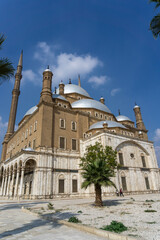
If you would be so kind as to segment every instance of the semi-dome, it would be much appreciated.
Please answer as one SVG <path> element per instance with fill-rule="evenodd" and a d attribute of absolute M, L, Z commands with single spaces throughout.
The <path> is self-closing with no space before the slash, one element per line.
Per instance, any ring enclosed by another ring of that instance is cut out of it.
<path fill-rule="evenodd" d="M 81 87 L 77 85 L 73 84 L 66 84 L 64 87 L 64 94 L 77 93 L 87 97 L 91 97 L 90 96 L 87 92 L 86 90 L 85 90 Z M 56 91 L 57 94 L 59 94 L 59 87 Z"/>
<path fill-rule="evenodd" d="M 83 99 L 76 101 L 71 104 L 72 108 L 90 108 L 95 109 L 109 113 L 111 113 L 111 112 L 107 106 L 98 101 L 91 99 Z"/>
<path fill-rule="evenodd" d="M 66 98 L 65 99 L 62 95 L 56 94 L 54 94 L 52 95 L 53 99 L 59 99 L 65 101 L 67 101 Z"/>
<path fill-rule="evenodd" d="M 131 121 L 128 117 L 123 115 L 120 115 L 116 117 L 116 118 L 118 122 L 125 121 Z"/>
<path fill-rule="evenodd" d="M 37 106 L 34 106 L 28 110 L 24 116 L 25 118 L 25 116 L 33 114 L 38 108 Z"/>
<path fill-rule="evenodd" d="M 127 129 L 126 128 L 126 127 L 121 124 L 114 121 L 110 121 L 106 120 L 104 121 L 100 121 L 96 123 L 94 123 L 94 124 L 90 126 L 89 130 L 103 128 L 103 124 L 106 123 L 109 125 L 106 127 L 110 128 L 113 128 L 118 127 Z"/>

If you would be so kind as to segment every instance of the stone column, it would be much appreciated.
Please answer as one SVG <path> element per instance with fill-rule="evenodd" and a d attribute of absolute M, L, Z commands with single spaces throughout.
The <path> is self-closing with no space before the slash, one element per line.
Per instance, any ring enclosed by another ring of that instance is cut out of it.
<path fill-rule="evenodd" d="M 1 188 L 0 193 L 1 197 L 3 193 L 4 181 L 5 178 L 3 174 L 3 176 Z"/>
<path fill-rule="evenodd" d="M 24 175 L 24 168 L 22 168 L 21 175 L 20 187 L 19 196 L 22 196 L 23 194 L 23 189 Z"/>
<path fill-rule="evenodd" d="M 6 188 L 7 180 L 7 174 L 5 174 L 5 180 L 4 187 L 2 195 L 4 196 L 6 192 Z"/>
<path fill-rule="evenodd" d="M 7 187 L 7 192 L 6 194 L 9 198 L 9 194 L 10 184 L 10 180 L 11 174 L 9 172 L 8 182 Z"/>
<path fill-rule="evenodd" d="M 11 198 L 12 196 L 14 183 L 14 180 L 15 172 L 13 171 L 12 180 L 11 182 L 10 193 Z"/>
<path fill-rule="evenodd" d="M 14 196 L 17 196 L 18 186 L 19 179 L 19 175 L 20 173 L 18 169 L 17 171 L 16 182 L 15 187 Z"/>

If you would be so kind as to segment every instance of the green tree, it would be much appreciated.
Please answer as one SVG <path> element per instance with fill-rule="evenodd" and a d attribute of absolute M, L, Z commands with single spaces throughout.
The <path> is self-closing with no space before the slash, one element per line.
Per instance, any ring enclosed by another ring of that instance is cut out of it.
<path fill-rule="evenodd" d="M 83 158 L 81 158 L 81 162 L 80 166 L 82 170 L 82 176 L 84 180 L 82 184 L 82 188 L 86 188 L 92 184 L 94 184 L 95 190 L 95 205 L 98 206 L 103 206 L 102 197 L 101 187 L 104 186 L 114 186 L 115 188 L 115 185 L 111 179 L 111 178 L 115 176 L 115 170 L 118 166 L 116 159 L 117 157 L 117 152 L 112 149 L 112 147 L 106 146 L 104 149 L 101 144 L 96 142 L 96 144 L 92 146 L 87 147 L 86 152 Z"/>
<path fill-rule="evenodd" d="M 10 79 L 10 77 L 14 76 L 14 69 L 11 62 L 10 62 L 8 58 L 1 58 L 0 61 L 0 84 L 1 86 L 2 82 L 8 79 Z M 0 50 L 2 49 L 2 45 L 5 40 L 5 39 L 4 35 L 0 34 Z"/>
<path fill-rule="evenodd" d="M 158 13 L 158 14 L 154 16 L 150 23 L 150 29 L 152 32 L 154 37 L 157 38 L 159 35 L 160 37 L 160 13 Z M 160 8 L 160 0 L 150 0 L 150 2 L 154 2 L 156 4 L 155 8 L 156 10 L 159 6 Z"/>

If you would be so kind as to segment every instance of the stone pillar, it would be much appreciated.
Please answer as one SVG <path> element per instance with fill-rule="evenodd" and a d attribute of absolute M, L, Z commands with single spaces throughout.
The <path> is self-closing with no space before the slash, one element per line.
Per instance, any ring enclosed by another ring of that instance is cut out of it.
<path fill-rule="evenodd" d="M 23 188 L 24 176 L 24 170 L 23 166 L 21 172 L 21 176 L 20 187 L 19 196 L 22 196 L 23 195 L 23 191 L 24 187 Z"/>
<path fill-rule="evenodd" d="M 2 196 L 3 189 L 4 185 L 4 174 L 2 178 L 2 183 L 0 191 L 0 196 Z"/>
<path fill-rule="evenodd" d="M 10 180 L 11 174 L 9 172 L 8 182 L 7 187 L 7 192 L 6 194 L 9 198 L 9 194 L 10 184 Z"/>
<path fill-rule="evenodd" d="M 10 195 L 12 198 L 13 192 L 14 180 L 15 172 L 13 171 L 12 179 L 11 184 L 10 191 Z"/>
<path fill-rule="evenodd" d="M 7 178 L 7 174 L 5 174 L 5 181 L 4 185 L 3 194 L 1 195 L 5 196 L 6 190 Z"/>
<path fill-rule="evenodd" d="M 19 175 L 20 173 L 18 169 L 17 171 L 16 182 L 15 187 L 14 196 L 17 196 L 18 189 Z"/>

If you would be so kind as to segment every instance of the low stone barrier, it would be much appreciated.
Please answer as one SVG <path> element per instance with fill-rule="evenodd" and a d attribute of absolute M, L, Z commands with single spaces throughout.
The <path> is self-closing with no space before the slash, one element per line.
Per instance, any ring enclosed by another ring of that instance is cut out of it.
<path fill-rule="evenodd" d="M 23 207 L 21 208 L 23 212 L 35 215 L 36 216 L 40 217 L 45 220 L 52 221 L 56 221 L 60 224 L 66 225 L 66 226 L 74 228 L 79 230 L 85 232 L 97 235 L 98 236 L 106 238 L 109 240 L 138 240 L 129 236 L 122 235 L 115 233 L 99 229 L 97 229 L 93 227 L 88 226 L 77 223 L 72 223 L 65 220 L 60 220 L 54 219 L 50 217 L 46 217 L 37 213 L 32 212 L 30 209 L 27 209 Z"/>

